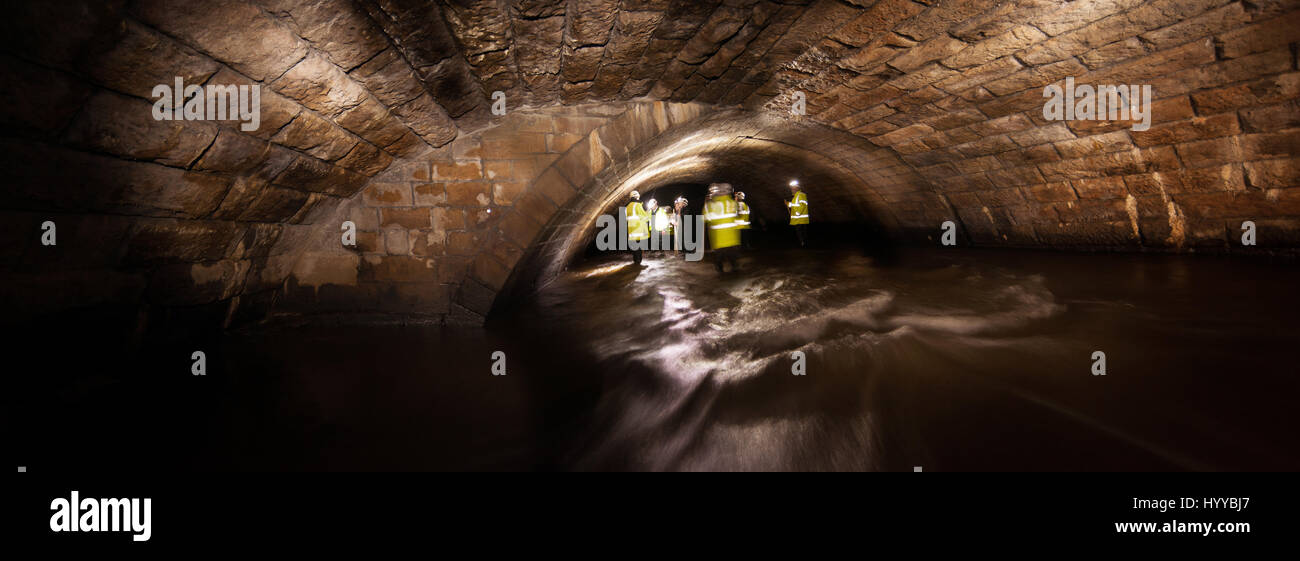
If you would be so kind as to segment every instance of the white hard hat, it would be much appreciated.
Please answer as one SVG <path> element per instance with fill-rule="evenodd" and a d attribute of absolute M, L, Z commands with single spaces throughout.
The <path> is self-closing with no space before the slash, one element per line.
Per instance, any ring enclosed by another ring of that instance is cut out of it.
<path fill-rule="evenodd" d="M 709 195 L 715 196 L 728 195 L 732 193 L 732 186 L 728 183 L 713 183 L 709 185 Z"/>
<path fill-rule="evenodd" d="M 634 199 L 638 200 L 640 199 L 640 195 L 639 191 L 635 190 L 634 189 L 631 193 L 631 198 Z"/>
<path fill-rule="evenodd" d="M 743 199 L 745 197 L 745 193 L 740 191 L 736 191 L 738 192 L 735 192 L 735 197 L 739 199 Z"/>
<path fill-rule="evenodd" d="M 646 204 L 647 207 L 651 207 L 658 206 L 658 205 L 657 201 L 653 198 L 647 200 L 645 204 Z"/>

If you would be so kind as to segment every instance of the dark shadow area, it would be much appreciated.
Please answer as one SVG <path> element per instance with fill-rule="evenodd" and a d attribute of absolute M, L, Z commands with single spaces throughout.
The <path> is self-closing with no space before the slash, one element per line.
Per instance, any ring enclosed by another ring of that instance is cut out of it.
<path fill-rule="evenodd" d="M 440 327 L 281 324 L 143 340 L 114 326 L 133 312 L 92 309 L 76 320 L 37 324 L 13 340 L 21 352 L 36 359 L 11 381 L 5 407 L 15 458 L 32 471 L 373 470 L 864 470 L 1114 470 L 1294 470 L 1300 467 L 1291 432 L 1297 422 L 1293 352 L 1300 344 L 1294 321 L 1300 272 L 1293 263 L 1231 258 L 974 250 L 909 250 L 887 267 L 850 246 L 803 249 L 762 248 L 746 253 L 739 273 L 718 276 L 709 265 L 652 256 L 638 269 L 615 257 L 582 263 L 489 329 Z M 193 350 L 206 352 L 207 375 L 191 375 Z M 1092 374 L 1095 351 L 1106 352 L 1106 375 Z M 505 376 L 492 375 L 495 351 L 505 352 Z M 803 376 L 791 374 L 795 351 L 804 353 Z"/>
<path fill-rule="evenodd" d="M 274 324 L 179 340 L 131 341 L 129 331 L 98 331 L 93 328 L 58 330 L 56 338 L 24 337 L 21 348 L 43 359 L 31 363 L 32 375 L 14 377 L 5 401 L 14 459 L 34 472 L 89 470 L 102 472 L 412 470 L 551 470 L 563 467 L 557 452 L 576 429 L 577 413 L 588 410 L 599 394 L 599 383 L 580 345 L 557 344 L 536 326 L 513 329 L 330 325 L 327 319 L 315 318 L 316 324 Z M 192 374 L 192 351 L 205 352 L 206 375 Z M 497 350 L 505 353 L 505 376 L 494 376 L 491 370 Z"/>

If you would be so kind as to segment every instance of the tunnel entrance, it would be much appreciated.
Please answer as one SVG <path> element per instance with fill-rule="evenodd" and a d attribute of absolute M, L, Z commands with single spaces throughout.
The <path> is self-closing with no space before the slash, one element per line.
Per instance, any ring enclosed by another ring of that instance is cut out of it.
<path fill-rule="evenodd" d="M 631 190 L 643 192 L 643 202 L 651 196 L 673 198 L 679 193 L 689 193 L 691 212 L 701 213 L 708 182 L 727 182 L 744 192 L 758 226 L 754 239 L 779 246 L 788 243 L 788 211 L 783 200 L 790 198 L 788 182 L 798 178 L 816 215 L 814 230 L 825 240 L 850 240 L 861 245 L 864 232 L 871 232 L 873 246 L 896 242 L 903 234 L 874 182 L 880 172 L 874 169 L 888 164 L 890 157 L 875 146 L 852 141 L 851 136 L 835 129 L 770 116 L 727 111 L 707 114 L 664 132 L 629 151 L 627 164 L 605 167 L 578 190 L 587 196 L 578 197 L 554 214 L 517 263 L 493 305 L 493 313 L 506 309 L 557 277 L 570 264 L 580 257 L 593 257 L 597 217 L 627 204 Z M 836 148 L 816 151 L 802 147 L 812 139 L 837 139 Z"/>
<path fill-rule="evenodd" d="M 258 456 L 284 454 L 273 466 L 625 469 L 1280 469 L 1297 469 L 1294 357 L 1300 222 L 1300 5 L 1292 0 L 223 0 L 17 1 L 0 21 L 0 171 L 0 298 L 18 349 L 44 366 L 14 375 L 19 452 L 56 466 L 166 466 L 170 442 L 186 446 L 196 467 L 229 451 L 236 469 L 258 469 Z M 626 255 L 592 253 L 598 218 L 625 204 L 632 189 L 665 203 L 683 193 L 699 215 L 707 183 L 728 182 L 748 195 L 754 238 L 737 274 L 658 256 L 633 271 Z M 1059 116 L 1044 103 L 1065 84 L 1098 94 L 1120 84 L 1143 91 L 1141 121 L 1076 104 Z M 783 202 L 794 178 L 809 196 L 810 246 L 796 249 Z M 489 377 L 487 357 L 509 353 L 510 375 Z M 1094 352 L 1107 356 L 1108 376 L 1089 373 Z M 154 426 L 133 440 L 120 427 Z"/>

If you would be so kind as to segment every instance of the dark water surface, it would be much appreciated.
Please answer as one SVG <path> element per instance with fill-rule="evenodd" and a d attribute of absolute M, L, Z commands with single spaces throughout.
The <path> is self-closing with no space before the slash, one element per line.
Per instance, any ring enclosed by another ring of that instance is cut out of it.
<path fill-rule="evenodd" d="M 597 404 L 563 466 L 581 469 L 695 470 L 700 469 L 973 470 L 1300 469 L 1300 449 L 1296 447 L 1299 330 L 1295 329 L 1300 272 L 1289 266 L 1211 258 L 978 251 L 917 251 L 893 266 L 874 266 L 871 260 L 846 251 L 756 253 L 740 274 L 719 277 L 705 265 L 658 259 L 643 269 L 587 267 L 545 291 L 531 319 L 563 330 L 557 341 L 578 341 L 594 355 L 604 380 Z M 805 352 L 808 375 L 791 375 L 791 351 Z M 1091 375 L 1093 351 L 1106 352 L 1107 376 Z"/>
<path fill-rule="evenodd" d="M 160 427 L 134 436 L 141 449 L 173 449 L 176 463 L 197 469 L 913 470 L 1299 470 L 1300 466 L 1297 350 L 1300 271 L 1294 264 L 1196 256 L 1084 254 L 979 250 L 917 250 L 886 266 L 851 251 L 780 250 L 748 254 L 739 273 L 719 277 L 709 265 L 654 256 L 640 269 L 617 259 L 579 264 L 517 312 L 486 329 L 423 327 L 269 327 L 227 335 L 206 388 L 185 390 L 193 405 L 159 411 L 188 426 L 182 438 Z M 491 353 L 506 352 L 507 376 L 491 375 Z M 1093 351 L 1106 353 L 1106 376 L 1092 375 Z M 806 355 L 806 376 L 791 375 L 793 351 Z"/>

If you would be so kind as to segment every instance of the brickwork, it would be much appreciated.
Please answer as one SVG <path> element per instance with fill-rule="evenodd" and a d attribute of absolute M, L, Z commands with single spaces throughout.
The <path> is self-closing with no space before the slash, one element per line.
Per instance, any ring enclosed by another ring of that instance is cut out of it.
<path fill-rule="evenodd" d="M 946 219 L 956 222 L 967 245 L 1175 251 L 1273 251 L 1300 247 L 1300 66 L 1300 4 L 1292 0 L 806 0 L 547 0 L 520 2 L 397 0 L 217 0 L 183 4 L 140 0 L 129 2 L 22 3 L 0 23 L 0 104 L 4 278 L 11 287 L 68 286 L 67 291 L 8 292 L 16 318 L 128 301 L 141 306 L 141 318 L 169 318 L 188 310 L 226 325 L 270 311 L 346 311 L 364 308 L 434 321 L 482 321 L 502 293 L 545 280 L 588 232 L 593 219 L 633 184 L 729 177 L 763 191 L 786 169 L 800 168 L 830 204 L 824 220 L 870 220 L 899 238 L 926 241 Z M 1067 80 L 1082 84 L 1145 84 L 1153 87 L 1151 128 L 1137 131 L 1129 121 L 1049 121 L 1043 117 L 1044 87 Z M 235 120 L 154 120 L 152 88 L 178 79 L 193 85 L 256 85 L 261 87 L 261 126 L 245 132 Z M 352 219 L 360 229 L 356 251 L 333 247 L 339 222 Z M 60 225 L 58 253 L 33 244 L 45 219 Z M 1236 245 L 1245 219 L 1258 224 L 1258 249 Z M 505 95 L 506 116 L 490 112 L 496 91 Z M 806 98 L 807 115 L 789 116 L 798 93 Z"/>

